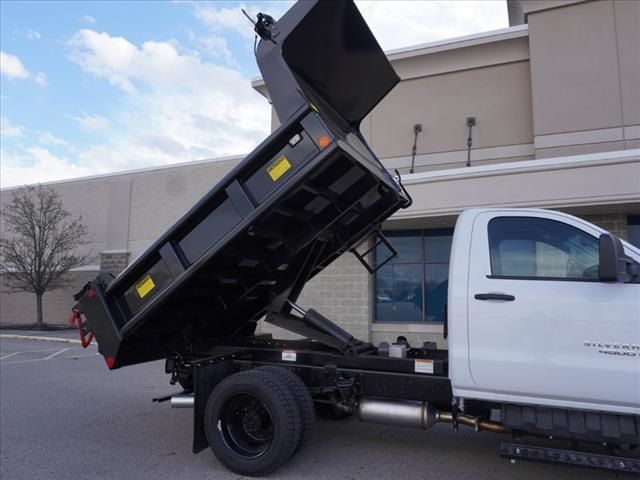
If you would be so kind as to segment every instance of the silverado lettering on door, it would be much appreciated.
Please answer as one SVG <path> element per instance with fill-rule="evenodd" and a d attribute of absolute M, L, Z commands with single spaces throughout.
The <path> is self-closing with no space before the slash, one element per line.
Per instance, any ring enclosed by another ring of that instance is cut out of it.
<path fill-rule="evenodd" d="M 584 341 L 584 346 L 588 348 L 592 347 L 598 349 L 598 353 L 609 355 L 635 357 L 639 357 L 640 348 L 640 344 L 617 343 Z"/>

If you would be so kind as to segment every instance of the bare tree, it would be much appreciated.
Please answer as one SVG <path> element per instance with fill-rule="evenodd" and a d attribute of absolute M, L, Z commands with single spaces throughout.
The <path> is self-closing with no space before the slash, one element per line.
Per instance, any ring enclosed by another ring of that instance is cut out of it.
<path fill-rule="evenodd" d="M 11 200 L 1 209 L 4 230 L 0 239 L 0 271 L 3 275 L 5 290 L 10 293 L 22 291 L 34 293 L 36 297 L 37 315 L 37 328 L 44 329 L 42 299 L 45 292 L 66 286 L 65 275 L 69 270 L 85 263 L 90 255 L 76 253 L 77 248 L 88 243 L 85 239 L 87 228 L 82 223 L 81 217 L 71 219 L 71 214 L 65 210 L 57 192 L 50 188 L 39 187 L 30 186 L 13 191 Z"/>

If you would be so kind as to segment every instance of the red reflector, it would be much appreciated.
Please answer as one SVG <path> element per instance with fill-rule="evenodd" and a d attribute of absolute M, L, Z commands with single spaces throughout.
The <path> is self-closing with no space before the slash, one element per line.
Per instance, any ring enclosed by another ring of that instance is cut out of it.
<path fill-rule="evenodd" d="M 89 290 L 88 295 L 89 298 L 95 298 L 97 294 L 95 290 L 91 289 L 93 290 Z"/>
<path fill-rule="evenodd" d="M 112 369 L 114 366 L 116 361 L 114 357 L 107 357 L 106 359 L 106 363 L 109 369 Z"/>

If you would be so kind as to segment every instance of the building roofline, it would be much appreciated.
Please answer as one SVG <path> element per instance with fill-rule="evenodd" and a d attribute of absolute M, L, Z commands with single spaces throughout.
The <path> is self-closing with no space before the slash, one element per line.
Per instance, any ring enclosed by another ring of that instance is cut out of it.
<path fill-rule="evenodd" d="M 85 176 L 76 177 L 72 178 L 27 184 L 0 188 L 0 192 L 4 192 L 22 188 L 26 186 L 41 185 L 46 186 L 57 185 L 66 183 L 81 182 L 123 176 L 127 176 L 142 173 L 147 173 L 155 171 L 166 170 L 174 168 L 182 168 L 186 166 L 190 166 L 229 161 L 235 160 L 236 161 L 242 160 L 246 155 L 238 155 L 234 156 L 229 156 L 192 161 L 188 161 L 165 165 L 154 166 L 128 170 Z"/>
<path fill-rule="evenodd" d="M 566 168 L 570 166 L 574 168 L 579 168 L 587 164 L 591 165 L 600 164 L 610 165 L 615 163 L 640 162 L 640 149 L 634 149 L 591 153 L 557 157 L 540 159 L 522 160 L 485 165 L 436 170 L 402 175 L 402 181 L 404 185 L 412 185 L 427 182 L 445 181 L 455 178 L 459 179 L 469 177 L 492 176 L 530 171 L 543 171 L 548 172 L 560 168 Z"/>
<path fill-rule="evenodd" d="M 629 150 L 610 151 L 559 157 L 516 161 L 477 166 L 437 170 L 403 175 L 403 183 L 407 185 L 418 184 L 427 181 L 440 181 L 449 179 L 453 177 L 471 176 L 496 175 L 526 170 L 553 170 L 560 166 L 566 167 L 571 164 L 578 166 L 583 163 L 640 161 L 640 149 L 627 149 Z M 68 179 L 44 182 L 39 185 L 53 185 L 94 180 L 170 169 L 175 168 L 234 160 L 238 161 L 245 157 L 241 156 L 231 156 L 143 168 Z M 2 192 L 23 188 L 25 185 L 1 188 Z"/>
<path fill-rule="evenodd" d="M 519 38 L 528 36 L 528 24 L 523 24 L 510 27 L 468 35 L 414 45 L 385 51 L 385 54 L 391 62 L 407 58 L 436 53 L 444 51 L 451 50 Z M 259 76 L 251 78 L 251 84 L 254 89 L 265 86 L 263 78 Z"/>
<path fill-rule="evenodd" d="M 430 54 L 443 51 L 490 43 L 528 36 L 528 25 L 524 24 L 505 28 L 442 40 L 420 44 L 386 51 L 385 53 L 391 61 L 404 58 Z"/>

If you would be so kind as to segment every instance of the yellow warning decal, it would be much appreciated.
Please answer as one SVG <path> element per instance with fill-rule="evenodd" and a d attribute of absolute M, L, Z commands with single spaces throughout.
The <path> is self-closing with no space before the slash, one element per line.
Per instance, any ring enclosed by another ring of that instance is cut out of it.
<path fill-rule="evenodd" d="M 148 273 L 135 287 L 138 294 L 140 298 L 144 298 L 149 292 L 155 288 L 155 285 L 150 275 Z"/>
<path fill-rule="evenodd" d="M 272 180 L 275 181 L 279 179 L 283 174 L 291 168 L 291 165 L 285 155 L 281 155 L 276 161 L 267 168 L 268 173 Z"/>

